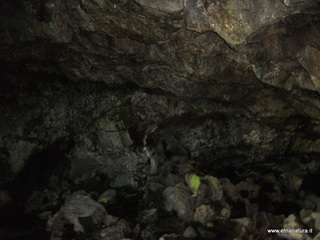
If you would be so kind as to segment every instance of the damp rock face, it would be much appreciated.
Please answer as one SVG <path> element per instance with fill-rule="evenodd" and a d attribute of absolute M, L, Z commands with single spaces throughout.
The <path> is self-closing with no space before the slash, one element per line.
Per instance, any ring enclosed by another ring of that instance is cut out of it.
<path fill-rule="evenodd" d="M 3 168 L 13 174 L 19 173 L 28 159 L 57 141 L 68 138 L 76 142 L 72 155 L 72 170 L 69 176 L 77 182 L 97 175 L 96 160 L 108 168 L 99 172 L 107 172 L 114 186 L 137 185 L 138 181 L 132 172 L 138 171 L 138 165 L 149 165 L 151 173 L 155 173 L 159 161 L 140 149 L 144 147 L 150 152 L 159 151 L 156 158 L 163 153 L 191 155 L 195 159 L 211 162 L 210 157 L 228 159 L 239 156 L 254 160 L 269 155 L 280 155 L 285 152 L 309 153 L 318 151 L 317 136 L 319 132 L 317 125 L 319 116 L 318 83 L 319 22 L 317 1 L 255 1 L 247 0 L 240 3 L 236 1 L 84 1 L 39 1 L 31 0 L 21 3 L 3 0 L 1 4 L 1 54 L 2 72 L 1 137 Z M 76 165 L 81 160 L 92 171 L 85 173 Z M 119 169 L 112 165 L 114 159 L 121 159 Z M 132 163 L 125 159 L 135 159 Z M 234 149 L 229 152 L 230 144 Z"/>
<path fill-rule="evenodd" d="M 81 190 L 91 195 L 86 204 L 98 207 L 100 212 L 106 211 L 109 217 L 106 226 L 93 227 L 86 237 L 106 239 L 109 234 L 119 238 L 163 239 L 190 236 L 204 238 L 229 236 L 231 240 L 238 237 L 259 239 L 252 231 L 263 232 L 267 219 L 254 221 L 248 218 L 262 215 L 287 218 L 292 215 L 301 217 L 297 221 L 319 230 L 319 202 L 320 110 L 320 40 L 320 6 L 318 0 L 242 0 L 112 0 L 108 1 L 96 0 L 0 0 L 0 193 L 0 215 L 12 217 L 0 223 L 0 238 L 9 239 L 30 236 L 34 239 L 50 238 L 44 228 L 48 221 L 67 201 L 67 197 Z M 84 238 L 81 232 L 94 216 L 71 214 L 71 221 L 63 217 L 60 213 L 57 235 Z M 228 231 L 231 219 L 247 219 L 245 228 L 240 223 L 236 232 Z M 9 222 L 15 222 L 19 229 L 12 231 Z M 98 203 L 100 195 L 107 202 Z M 103 195 L 108 189 L 114 192 Z"/>

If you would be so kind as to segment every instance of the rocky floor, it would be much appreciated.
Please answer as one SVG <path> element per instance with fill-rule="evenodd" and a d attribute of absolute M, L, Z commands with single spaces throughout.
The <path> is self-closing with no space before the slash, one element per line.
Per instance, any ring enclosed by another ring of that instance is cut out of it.
<path fill-rule="evenodd" d="M 248 108 L 259 105 L 258 111 L 265 107 L 260 117 L 237 104 L 213 99 L 196 99 L 181 98 L 163 91 L 146 89 L 130 85 L 120 88 L 110 88 L 100 83 L 77 83 L 57 76 L 33 74 L 22 68 L 16 73 L 8 67 L 2 79 L 1 158 L 1 172 L 0 239 L 161 239 L 318 239 L 320 203 L 319 180 L 318 119 L 310 116 L 319 111 L 301 98 L 317 100 L 317 96 L 301 91 L 294 94 L 267 87 L 257 94 L 265 95 L 271 103 L 248 100 Z M 312 229 L 312 233 L 291 233 L 283 234 L 267 233 L 267 229 Z M 293 101 L 290 106 L 286 99 Z"/>
<path fill-rule="evenodd" d="M 33 159 L 16 178 L 1 185 L 1 203 L 0 208 L 1 220 L 0 239 L 96 239 L 107 240 L 130 239 L 255 239 L 318 239 L 320 218 L 319 177 L 315 161 L 308 159 L 302 164 L 297 161 L 297 156 L 291 156 L 285 161 L 293 161 L 291 166 L 281 168 L 274 163 L 285 159 L 273 159 L 267 164 L 257 165 L 252 169 L 245 167 L 218 167 L 204 168 L 196 162 L 184 155 L 165 156 L 159 163 L 155 172 L 146 174 L 138 185 L 119 187 L 109 181 L 108 176 L 96 174 L 89 179 L 77 182 L 68 178 L 66 169 L 71 169 L 67 154 L 71 146 L 65 143 L 57 143 L 55 149 L 51 149 Z M 268 233 L 267 229 L 306 229 L 312 233 L 290 233 L 284 234 Z M 140 171 L 151 171 L 152 166 L 144 166 Z"/>

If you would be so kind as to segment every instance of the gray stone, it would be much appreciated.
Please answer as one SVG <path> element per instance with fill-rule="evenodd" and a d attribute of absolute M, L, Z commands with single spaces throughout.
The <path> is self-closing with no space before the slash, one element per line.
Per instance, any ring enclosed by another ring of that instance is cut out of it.
<path fill-rule="evenodd" d="M 117 224 L 118 227 L 123 229 L 123 233 L 126 235 L 127 235 L 131 234 L 132 230 L 127 220 L 123 219 L 120 219 Z"/>
<path fill-rule="evenodd" d="M 183 234 L 183 237 L 188 238 L 195 238 L 197 237 L 197 233 L 196 232 L 193 228 L 189 226 L 189 227 L 186 228 Z"/>
<path fill-rule="evenodd" d="M 62 230 L 65 223 L 64 221 L 67 220 L 70 224 L 74 225 L 74 231 L 79 232 L 85 232 L 85 230 L 81 223 L 79 222 L 79 218 L 91 217 L 94 224 L 98 225 L 102 223 L 106 214 L 106 212 L 103 206 L 92 199 L 83 191 L 79 191 L 74 193 L 66 199 L 65 203 L 61 207 L 59 212 L 57 213 L 48 221 L 47 227 L 54 235 L 54 232 Z"/>
<path fill-rule="evenodd" d="M 164 181 L 164 184 L 167 186 L 175 186 L 183 181 L 183 179 L 177 175 L 173 174 L 168 174 L 168 175 Z"/>
<path fill-rule="evenodd" d="M 122 227 L 114 226 L 106 228 L 105 228 L 101 230 L 100 234 L 101 240 L 116 240 L 123 239 L 125 237 L 123 231 Z"/>
<path fill-rule="evenodd" d="M 297 218 L 293 213 L 286 218 L 284 220 L 283 225 L 283 229 L 303 229 L 303 227 L 299 222 Z M 277 235 L 283 238 L 288 239 L 300 239 L 305 238 L 303 239 L 311 240 L 311 236 L 310 238 L 306 233 L 298 233 L 290 232 L 288 233 L 278 233 Z"/>
<path fill-rule="evenodd" d="M 16 173 L 20 171 L 23 167 L 25 162 L 28 158 L 32 152 L 36 144 L 21 140 L 14 145 L 13 145 L 11 150 L 10 153 L 10 164 L 13 172 Z"/>
<path fill-rule="evenodd" d="M 188 222 L 192 220 L 193 216 L 194 206 L 193 200 L 192 200 L 188 190 L 183 184 L 173 187 L 167 187 L 163 192 L 163 193 L 165 200 L 165 207 L 167 211 L 175 211 L 181 220 Z"/>
<path fill-rule="evenodd" d="M 214 220 L 215 218 L 215 211 L 213 207 L 209 205 L 200 205 L 200 206 L 196 208 L 194 215 L 194 221 L 200 222 L 201 223 L 205 225 L 205 224 Z"/>
<path fill-rule="evenodd" d="M 104 219 L 103 221 L 105 225 L 109 227 L 115 225 L 116 225 L 119 220 L 119 217 L 114 216 L 107 214 Z"/>
<path fill-rule="evenodd" d="M 140 213 L 139 216 L 141 223 L 150 223 L 155 221 L 157 217 L 158 213 L 157 214 L 157 210 L 156 208 L 152 208 L 152 209 L 145 210 Z"/>
<path fill-rule="evenodd" d="M 320 238 L 320 232 L 312 239 L 315 240 L 319 240 Z"/>

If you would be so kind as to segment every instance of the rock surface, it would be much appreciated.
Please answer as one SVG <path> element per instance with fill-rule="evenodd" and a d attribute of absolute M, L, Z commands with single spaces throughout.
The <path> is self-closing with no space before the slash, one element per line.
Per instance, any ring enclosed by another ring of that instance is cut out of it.
<path fill-rule="evenodd" d="M 208 154 L 217 159 L 236 159 L 241 156 L 254 160 L 290 152 L 307 153 L 318 152 L 318 142 L 319 100 L 318 96 L 319 88 L 318 62 L 320 45 L 317 41 L 320 35 L 319 22 L 319 6 L 317 1 L 287 1 L 274 0 L 270 2 L 247 0 L 240 3 L 232 0 L 224 1 L 191 0 L 177 1 L 65 1 L 30 0 L 22 2 L 2 0 L 1 5 L 1 57 L 3 89 L 1 93 L 1 135 L 2 155 L 13 174 L 20 172 L 27 159 L 60 139 L 69 138 L 76 143 L 72 156 L 75 165 L 80 161 L 86 161 L 87 168 L 95 167 L 98 158 L 101 165 L 111 166 L 114 171 L 108 173 L 115 187 L 129 185 L 138 186 L 133 173 L 147 160 L 131 147 L 159 148 L 162 141 L 167 146 L 162 151 L 177 154 L 191 154 L 192 158 L 210 162 Z M 97 173 L 91 172 L 83 175 L 78 166 L 72 166 L 71 176 L 78 181 Z M 157 161 L 149 157 L 152 173 L 155 174 Z M 116 166 L 112 166 L 113 160 L 122 158 Z M 170 134 L 174 128 L 177 134 Z M 135 159 L 132 163 L 125 159 Z M 235 151 L 229 151 L 231 145 Z"/>
<path fill-rule="evenodd" d="M 107 0 L 0 0 L 0 190 L 4 199 L 0 203 L 0 212 L 15 219 L 16 214 L 41 214 L 44 219 L 62 205 L 67 195 L 80 189 L 90 192 L 94 202 L 107 189 L 115 189 L 118 197 L 104 206 L 123 220 L 126 208 L 130 219 L 137 219 L 138 213 L 148 209 L 162 209 L 148 217 L 153 224 L 168 214 L 174 218 L 164 222 L 166 226 L 143 226 L 134 233 L 125 233 L 117 226 L 118 220 L 114 218 L 108 222 L 105 232 L 113 232 L 115 236 L 135 238 L 143 234 L 145 239 L 157 239 L 168 234 L 182 236 L 186 226 L 180 227 L 180 221 L 192 222 L 195 210 L 202 206 L 215 209 L 213 202 L 219 200 L 234 207 L 224 218 L 238 218 L 264 211 L 287 216 L 298 213 L 302 209 L 310 211 L 302 219 L 314 227 L 307 218 L 319 221 L 319 198 L 320 114 L 320 5 L 318 0 L 242 0 Z M 197 174 L 203 183 L 199 185 L 199 195 L 185 185 L 183 179 L 190 173 Z M 201 225 L 195 233 L 200 236 L 211 235 L 212 229 Z M 208 176 L 221 183 L 222 188 L 213 189 Z M 27 225 L 21 232 L 37 232 Z M 231 237 L 247 236 L 248 232 L 240 232 Z M 181 230 L 163 231 L 171 225 Z M 248 229 L 261 229 L 259 225 L 251 224 Z M 76 216 L 72 221 L 80 228 Z M 6 211 L 18 208 L 11 213 Z"/>

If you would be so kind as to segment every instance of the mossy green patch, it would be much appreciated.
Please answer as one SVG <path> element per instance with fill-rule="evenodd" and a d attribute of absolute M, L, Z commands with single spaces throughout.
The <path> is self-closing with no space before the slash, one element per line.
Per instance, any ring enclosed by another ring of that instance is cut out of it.
<path fill-rule="evenodd" d="M 201 179 L 198 175 L 194 174 L 192 174 L 190 178 L 190 183 L 189 181 L 190 188 L 193 193 L 197 195 L 198 193 L 199 188 L 201 183 Z"/>
<path fill-rule="evenodd" d="M 212 222 L 208 222 L 206 225 L 206 227 L 211 228 L 215 227 L 214 226 L 214 223 Z"/>
<path fill-rule="evenodd" d="M 98 201 L 101 203 L 107 203 L 112 199 L 108 197 L 102 197 L 104 198 L 100 198 Z"/>
<path fill-rule="evenodd" d="M 206 178 L 213 187 L 217 190 L 221 189 L 221 186 L 217 178 L 209 176 L 207 177 Z"/>

